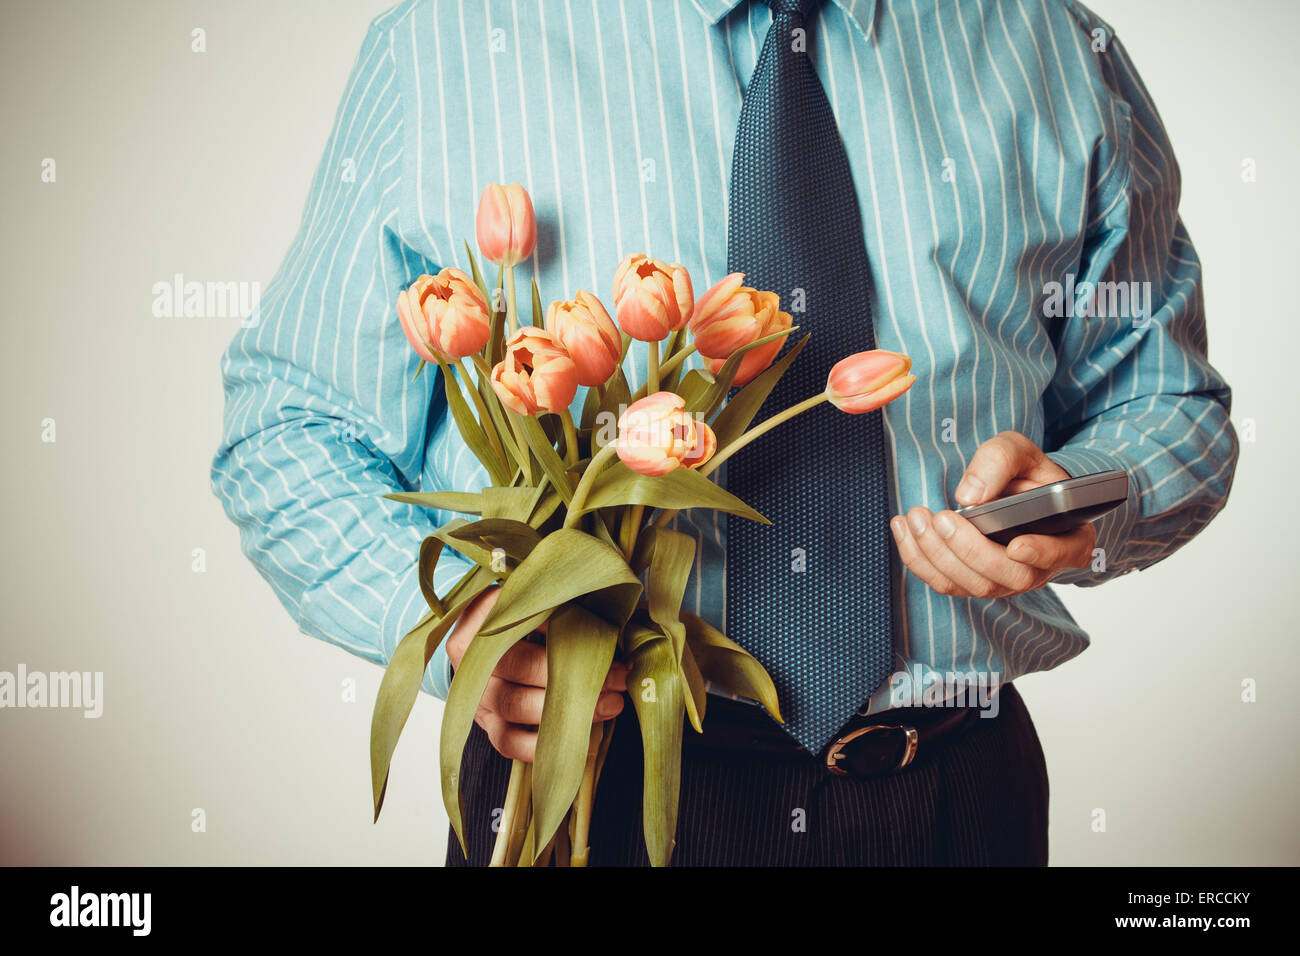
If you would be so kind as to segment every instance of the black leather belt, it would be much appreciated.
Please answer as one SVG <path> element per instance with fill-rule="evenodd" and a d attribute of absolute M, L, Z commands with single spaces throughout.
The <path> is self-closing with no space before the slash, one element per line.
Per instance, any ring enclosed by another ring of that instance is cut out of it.
<path fill-rule="evenodd" d="M 688 726 L 685 730 L 685 749 L 705 753 L 748 752 L 795 760 L 818 760 L 830 774 L 867 778 L 891 774 L 929 759 L 977 719 L 978 707 L 919 707 L 897 708 L 874 715 L 854 715 L 834 740 L 815 756 L 796 742 L 759 706 L 711 694 L 707 698 L 703 735 Z"/>

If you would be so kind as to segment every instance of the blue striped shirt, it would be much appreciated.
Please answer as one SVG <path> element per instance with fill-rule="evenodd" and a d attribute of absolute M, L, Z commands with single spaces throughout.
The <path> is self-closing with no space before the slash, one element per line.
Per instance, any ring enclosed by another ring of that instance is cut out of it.
<path fill-rule="evenodd" d="M 382 499 L 396 489 L 478 489 L 487 478 L 450 421 L 434 374 L 411 379 L 417 361 L 394 316 L 396 293 L 417 276 L 461 261 L 480 192 L 487 183 L 519 181 L 531 192 L 542 228 L 532 266 L 548 299 L 586 288 L 608 300 L 615 265 L 636 250 L 688 266 L 700 293 L 726 273 L 727 181 L 739 107 L 772 16 L 757 0 L 416 0 L 378 16 L 366 35 L 308 197 L 300 231 L 252 320 L 225 353 L 226 415 L 211 478 L 249 556 L 305 632 L 382 663 L 425 610 L 413 563 L 421 539 L 449 518 Z M 884 410 L 896 511 L 944 508 L 976 447 L 1003 429 L 1027 434 L 1071 475 L 1120 468 L 1133 478 L 1127 503 L 1097 522 L 1099 561 L 1057 579 L 1087 586 L 1165 558 L 1196 534 L 1226 502 L 1237 453 L 1227 386 L 1207 360 L 1199 261 L 1178 214 L 1179 171 L 1157 111 L 1121 43 L 1097 16 L 1071 0 L 827 0 L 809 20 L 809 50 L 830 99 L 852 164 L 872 268 L 878 345 L 913 356 L 917 385 Z M 1053 667 L 1081 652 L 1089 641 L 1050 587 L 996 601 L 942 596 L 896 566 L 896 663 L 909 674 L 996 672 L 1002 680 Z M 709 512 L 685 512 L 676 525 L 699 540 L 686 606 L 724 629 L 726 522 Z M 469 566 L 448 552 L 433 573 L 441 595 Z M 449 669 L 444 652 L 432 662 L 425 689 L 445 696 Z M 645 370 L 644 345 L 635 343 L 628 365 L 635 388 Z M 888 706 L 888 686 L 872 698 L 872 710 Z"/>

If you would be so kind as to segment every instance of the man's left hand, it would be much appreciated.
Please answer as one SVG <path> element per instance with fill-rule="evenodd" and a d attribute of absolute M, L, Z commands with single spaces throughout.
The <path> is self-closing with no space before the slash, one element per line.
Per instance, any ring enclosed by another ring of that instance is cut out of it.
<path fill-rule="evenodd" d="M 1088 565 L 1097 539 L 1091 522 L 1064 534 L 1018 536 L 1005 547 L 986 538 L 970 522 L 948 509 L 934 514 L 920 505 L 890 521 L 903 564 L 938 593 L 958 597 L 1000 598 L 1040 588 L 1061 571 Z M 954 494 L 959 505 L 971 506 L 1071 477 L 1023 434 L 1007 430 L 979 446 Z"/>

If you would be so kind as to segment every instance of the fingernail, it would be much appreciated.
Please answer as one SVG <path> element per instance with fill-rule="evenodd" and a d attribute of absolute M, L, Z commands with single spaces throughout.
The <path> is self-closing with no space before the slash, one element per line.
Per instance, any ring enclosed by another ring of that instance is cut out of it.
<path fill-rule="evenodd" d="M 956 529 L 954 523 L 950 517 L 944 513 L 940 513 L 935 516 L 933 520 L 933 526 L 942 539 L 949 539 L 954 533 Z"/>
<path fill-rule="evenodd" d="M 965 475 L 954 492 L 955 498 L 963 504 L 975 504 L 981 500 L 985 490 L 985 485 L 979 478 L 973 475 Z"/>
<path fill-rule="evenodd" d="M 926 519 L 919 513 L 911 513 L 908 517 L 908 522 L 913 534 L 918 537 L 924 534 L 926 529 Z"/>
<path fill-rule="evenodd" d="M 903 520 L 899 515 L 894 518 L 890 520 L 890 525 L 891 531 L 897 543 L 903 543 L 905 531 Z"/>
<path fill-rule="evenodd" d="M 1025 563 L 1033 563 L 1039 559 L 1039 553 L 1031 546 L 1023 544 L 1016 548 L 1017 555 L 1016 560 Z"/>

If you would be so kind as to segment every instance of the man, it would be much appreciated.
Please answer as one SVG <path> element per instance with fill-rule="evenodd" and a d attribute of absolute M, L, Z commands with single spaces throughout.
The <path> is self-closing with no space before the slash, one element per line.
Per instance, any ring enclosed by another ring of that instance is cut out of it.
<path fill-rule="evenodd" d="M 686 605 L 751 649 L 775 676 L 787 729 L 753 705 L 711 695 L 704 736 L 687 731 L 675 864 L 1045 863 L 1048 785 L 1042 751 L 1012 679 L 1064 663 L 1088 644 L 1047 581 L 1092 585 L 1165 558 L 1205 526 L 1226 502 L 1237 454 L 1228 387 L 1207 361 L 1199 263 L 1178 215 L 1179 172 L 1155 107 L 1113 31 L 1081 5 L 1061 0 L 943 3 L 884 0 L 501 0 L 471 5 L 419 0 L 382 14 L 369 29 L 308 200 L 302 228 L 252 327 L 239 333 L 226 355 L 227 420 L 212 479 L 254 562 L 305 631 L 381 663 L 424 610 L 412 560 L 420 540 L 444 519 L 381 499 L 393 489 L 478 488 L 485 478 L 448 419 L 433 374 L 412 380 L 414 362 L 392 310 L 397 291 L 418 275 L 456 262 L 484 184 L 519 180 L 530 190 L 544 230 L 531 264 L 548 299 L 608 287 L 617 261 L 637 250 L 687 265 L 701 289 L 733 270 L 776 292 L 811 339 L 807 375 L 823 374 L 829 355 L 877 346 L 911 355 L 918 384 L 880 414 L 773 434 L 728 464 L 727 483 L 774 520 L 771 529 L 687 511 L 676 524 L 700 542 Z M 504 658 L 484 696 L 461 774 L 468 807 L 468 860 L 452 838 L 448 863 L 486 863 L 510 758 L 531 760 L 546 677 L 541 647 L 524 642 Z M 1120 508 L 1066 535 L 1024 535 L 1003 548 L 951 510 L 1063 478 L 1112 469 L 1128 472 L 1131 492 Z M 641 863 L 639 736 L 616 663 L 594 718 L 620 720 L 598 794 L 591 838 L 594 863 Z M 432 661 L 425 688 L 439 696 L 496 595 L 485 593 Z M 974 708 L 943 679 L 955 673 L 1000 693 Z M 466 570 L 464 560 L 447 553 L 432 573 L 441 594 Z"/>

